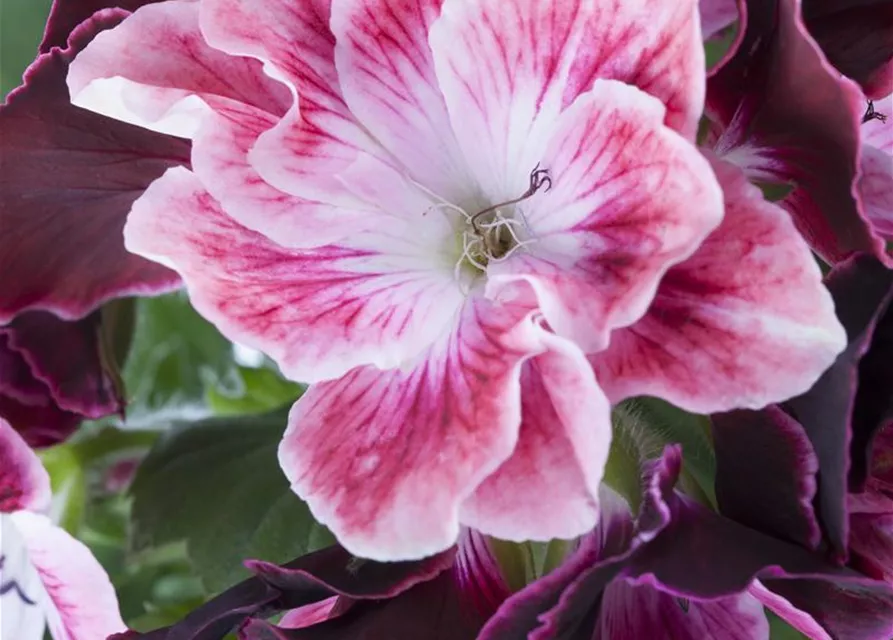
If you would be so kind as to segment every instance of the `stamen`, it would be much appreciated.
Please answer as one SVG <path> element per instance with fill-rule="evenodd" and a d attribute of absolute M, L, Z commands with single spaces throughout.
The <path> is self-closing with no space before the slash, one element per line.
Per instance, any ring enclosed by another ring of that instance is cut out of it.
<path fill-rule="evenodd" d="M 521 196 L 492 206 L 484 209 L 478 212 L 472 216 L 470 222 L 475 232 L 480 233 L 477 221 L 483 215 L 493 212 L 502 207 L 516 204 L 529 198 L 539 191 L 541 187 L 546 186 L 545 191 L 549 191 L 552 186 L 552 179 L 547 169 L 539 169 L 539 162 L 532 171 L 529 177 L 529 187 Z"/>
<path fill-rule="evenodd" d="M 875 111 L 874 104 L 873 100 L 868 100 L 868 103 L 866 111 L 862 118 L 861 123 L 864 124 L 873 120 L 878 120 L 883 123 L 885 123 L 887 119 L 888 115 Z"/>

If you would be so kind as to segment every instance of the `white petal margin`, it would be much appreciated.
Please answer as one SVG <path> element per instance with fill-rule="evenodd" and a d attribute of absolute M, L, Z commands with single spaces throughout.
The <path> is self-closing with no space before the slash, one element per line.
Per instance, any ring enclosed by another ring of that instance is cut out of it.
<path fill-rule="evenodd" d="M 47 516 L 26 511 L 3 515 L 3 539 L 0 543 L 5 555 L 9 546 L 9 568 L 22 572 L 21 576 L 8 574 L 4 563 L 3 580 L 21 580 L 20 584 L 28 598 L 35 604 L 27 604 L 19 597 L 19 604 L 7 607 L 10 594 L 3 595 L 3 638 L 13 640 L 41 640 L 43 630 L 34 613 L 16 607 L 34 607 L 45 616 L 46 624 L 54 640 L 100 640 L 127 629 L 121 617 L 114 589 L 106 573 L 87 547 L 62 529 L 54 525 Z M 12 631 L 7 632 L 7 623 Z"/>

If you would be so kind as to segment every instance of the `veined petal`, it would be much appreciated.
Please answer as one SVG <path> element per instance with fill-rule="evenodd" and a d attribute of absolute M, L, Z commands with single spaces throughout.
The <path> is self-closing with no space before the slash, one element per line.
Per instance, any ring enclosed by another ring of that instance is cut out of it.
<path fill-rule="evenodd" d="M 124 13 L 113 9 L 93 16 L 72 34 L 70 48 L 41 55 L 25 74 L 25 85 L 13 91 L 0 109 L 0 270 L 4 275 L 3 294 L 0 298 L 0 325 L 27 309 L 44 309 L 68 319 L 80 318 L 111 298 L 129 295 L 152 295 L 180 286 L 175 272 L 124 251 L 121 235 L 125 217 L 137 195 L 168 167 L 189 163 L 189 143 L 123 124 L 71 106 L 64 80 L 70 61 L 100 31 L 120 22 Z"/>
<path fill-rule="evenodd" d="M 850 513 L 849 542 L 851 564 L 867 575 L 889 583 L 893 581 L 893 511 L 892 504 L 888 501 L 888 507 L 890 511 L 884 514 L 872 513 Z"/>
<path fill-rule="evenodd" d="M 427 35 L 432 23 L 439 17 L 443 0 L 411 0 L 396 3 L 388 0 L 347 0 L 332 3 L 332 29 L 336 39 L 335 56 L 340 84 L 346 101 L 355 117 L 407 170 L 414 179 L 450 202 L 464 203 L 475 196 L 475 184 L 469 173 L 452 129 L 444 98 L 438 85 Z"/>
<path fill-rule="evenodd" d="M 69 37 L 76 27 L 89 19 L 97 12 L 104 9 L 117 8 L 130 12 L 134 11 L 144 5 L 165 0 L 78 0 L 74 2 L 67 0 L 54 0 L 47 21 L 44 36 L 39 49 L 39 53 L 47 53 L 54 47 L 65 48 Z"/>
<path fill-rule="evenodd" d="M 698 0 L 677 0 L 671 3 L 660 0 L 598 0 L 590 5 L 583 37 L 564 95 L 564 106 L 570 105 L 581 95 L 592 90 L 596 79 L 611 79 L 635 86 L 658 99 L 666 106 L 665 123 L 693 142 L 703 109 L 705 92 L 705 57 L 700 24 Z"/>
<path fill-rule="evenodd" d="M 874 111 L 881 116 L 862 123 L 860 131 L 861 141 L 860 175 L 858 185 L 864 212 L 876 231 L 888 239 L 893 239 L 893 94 L 873 103 Z"/>
<path fill-rule="evenodd" d="M 635 395 L 658 396 L 692 412 L 709 413 L 737 408 L 759 408 L 806 392 L 846 346 L 846 333 L 835 315 L 833 300 L 822 282 L 822 275 L 810 251 L 785 211 L 765 200 L 760 190 L 749 183 L 740 169 L 725 162 L 713 160 L 712 165 L 724 192 L 726 214 L 721 225 L 706 239 L 692 257 L 667 272 L 646 315 L 634 325 L 614 332 L 608 349 L 591 357 L 598 376 L 612 404 Z"/>
<path fill-rule="evenodd" d="M 199 28 L 199 3 L 186 0 L 171 0 L 141 7 L 114 29 L 98 35 L 70 66 L 68 84 L 74 104 L 101 114 L 159 131 L 190 137 L 195 133 L 208 109 L 230 103 L 243 104 L 281 115 L 289 105 L 289 93 L 286 87 L 265 75 L 258 60 L 227 55 L 208 46 Z"/>
<path fill-rule="evenodd" d="M 212 46 L 232 54 L 252 56 L 264 61 L 267 72 L 287 83 L 292 90 L 293 100 L 288 111 L 274 127 L 260 136 L 250 155 L 250 161 L 263 178 L 278 189 L 300 197 L 331 204 L 349 205 L 353 202 L 337 175 L 364 154 L 370 154 L 391 164 L 389 156 L 358 122 L 345 103 L 335 65 L 335 38 L 329 24 L 332 17 L 330 0 L 311 0 L 294 3 L 288 0 L 271 0 L 260 5 L 252 0 L 203 0 L 201 8 L 201 26 L 206 39 Z"/>
<path fill-rule="evenodd" d="M 431 28 L 429 36 L 438 81 L 445 98 L 453 130 L 472 174 L 477 178 L 486 197 L 495 203 L 515 197 L 527 187 L 527 175 L 540 159 L 556 118 L 560 112 L 570 66 L 574 59 L 591 2 L 554 2 L 550 0 L 446 0 L 441 15 Z"/>
<path fill-rule="evenodd" d="M 789 602 L 777 594 L 765 588 L 759 581 L 755 580 L 747 591 L 758 599 L 761 603 L 811 640 L 832 640 L 824 628 L 820 625 L 807 613 L 796 608 Z"/>
<path fill-rule="evenodd" d="M 410 368 L 382 372 L 370 367 L 357 368 L 338 380 L 314 385 L 293 408 L 279 454 L 280 462 L 295 491 L 306 500 L 317 520 L 329 527 L 344 546 L 357 556 L 380 560 L 420 558 L 448 547 L 457 540 L 461 501 L 511 454 L 517 442 L 521 413 L 519 377 L 523 361 L 544 349 L 539 328 L 526 308 L 500 307 L 474 297 L 468 303 L 450 335 L 438 341 Z"/>
<path fill-rule="evenodd" d="M 541 163 L 550 173 L 552 186 L 519 205 L 532 242 L 526 251 L 488 266 L 488 295 L 499 297 L 501 289 L 518 281 L 527 281 L 535 291 L 546 319 L 557 334 L 572 338 L 587 352 L 596 352 L 607 345 L 609 330 L 634 323 L 646 310 L 666 269 L 690 256 L 706 236 L 720 223 L 723 213 L 722 194 L 708 163 L 687 141 L 663 124 L 664 109 L 660 102 L 637 89 L 613 80 L 597 80 L 593 91 L 581 97 L 561 117 Z"/>
<path fill-rule="evenodd" d="M 85 545 L 51 522 L 48 517 L 26 511 L 18 511 L 8 516 L 22 535 L 28 559 L 38 574 L 43 587 L 36 595 L 37 605 L 45 613 L 50 634 L 57 640 L 94 640 L 124 631 L 126 627 L 121 618 L 114 589 L 106 573 Z"/>
<path fill-rule="evenodd" d="M 383 368 L 396 367 L 415 357 L 449 328 L 462 304 L 463 295 L 454 281 L 451 261 L 438 255 L 443 249 L 444 237 L 416 232 L 414 228 L 384 220 L 378 231 L 358 234 L 348 244 L 301 251 L 288 250 L 243 227 L 227 216 L 190 172 L 176 168 L 154 183 L 135 204 L 124 232 L 128 250 L 172 264 L 182 275 L 195 307 L 233 341 L 262 350 L 277 361 L 289 377 L 308 382 L 334 378 L 357 366 L 370 364 Z"/>
<path fill-rule="evenodd" d="M 43 511 L 49 507 L 51 494 L 49 476 L 36 455 L 17 432 L 4 419 L 0 417 L 0 512 L 8 513 L 20 510 Z"/>
<path fill-rule="evenodd" d="M 41 640 L 45 639 L 46 623 L 46 614 L 38 604 L 39 595 L 43 590 L 40 577 L 30 561 L 23 536 L 13 523 L 9 514 L 0 512 L 0 613 L 0 632 L 3 638 L 14 638 L 18 640 Z"/>
<path fill-rule="evenodd" d="M 646 638 L 671 638 L 675 640 L 769 640 L 769 624 L 759 600 L 746 593 L 708 600 L 684 599 L 650 586 L 635 586 L 622 579 L 615 579 L 605 590 L 602 600 L 598 627 L 591 640 L 640 640 Z"/>
<path fill-rule="evenodd" d="M 282 246 L 293 248 L 321 246 L 341 240 L 374 225 L 375 219 L 367 211 L 334 207 L 303 199 L 277 189 L 265 181 L 248 160 L 249 153 L 259 136 L 274 126 L 280 120 L 276 116 L 254 108 L 228 108 L 219 108 L 204 118 L 194 140 L 192 159 L 194 172 L 214 199 L 218 201 L 229 216 L 245 227 L 263 234 Z"/>
<path fill-rule="evenodd" d="M 547 338 L 551 350 L 526 362 L 521 373 L 521 424 L 518 442 L 510 458 L 482 482 L 463 504 L 460 514 L 462 522 L 497 538 L 521 541 L 536 539 L 573 538 L 591 529 L 598 519 L 598 492 L 610 445 L 611 435 L 610 407 L 582 353 L 573 344 L 550 334 Z"/>

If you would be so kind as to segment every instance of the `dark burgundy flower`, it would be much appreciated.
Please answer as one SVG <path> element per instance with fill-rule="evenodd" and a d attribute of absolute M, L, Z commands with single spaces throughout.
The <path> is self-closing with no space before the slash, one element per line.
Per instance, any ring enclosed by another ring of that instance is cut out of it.
<path fill-rule="evenodd" d="M 893 92 L 893 0 L 803 0 L 803 13 L 805 24 L 831 63 L 842 73 L 859 83 L 869 98 L 880 98 Z"/>
<path fill-rule="evenodd" d="M 358 640 L 413 640 L 424 637 L 434 640 L 473 640 L 488 619 L 508 596 L 509 592 L 485 538 L 474 531 L 464 530 L 456 547 L 420 561 L 384 563 L 356 559 L 339 546 L 330 547 L 281 566 L 259 561 L 247 561 L 246 565 L 256 576 L 232 588 L 198 609 L 172 627 L 144 634 L 129 633 L 117 638 L 200 640 L 218 640 L 238 626 L 239 639 Z M 264 618 L 283 611 L 288 612 L 277 625 L 266 622 Z"/>
<path fill-rule="evenodd" d="M 744 526 L 707 509 L 674 490 L 681 463 L 680 449 L 671 446 L 654 466 L 640 512 L 635 521 L 623 507 L 610 514 L 563 567 L 511 597 L 485 627 L 480 640 L 575 640 L 631 638 L 767 638 L 769 629 L 759 603 L 767 605 L 794 625 L 818 638 L 825 630 L 839 638 L 888 638 L 893 626 L 893 590 L 890 586 L 825 562 L 820 556 L 793 543 Z M 796 589 L 802 587 L 816 597 L 812 600 L 797 599 Z"/>
<path fill-rule="evenodd" d="M 884 256 L 884 245 L 865 216 L 856 183 L 860 158 L 860 124 L 866 106 L 859 86 L 841 76 L 826 60 L 802 23 L 799 0 L 748 0 L 741 6 L 745 10 L 745 31 L 736 52 L 708 79 L 707 113 L 712 125 L 707 141 L 721 157 L 742 167 L 753 180 L 788 185 L 794 188 L 781 203 L 792 215 L 799 229 L 824 260 L 835 263 L 858 251 Z"/>
<path fill-rule="evenodd" d="M 48 446 L 66 439 L 84 418 L 97 418 L 122 411 L 124 406 L 116 376 L 109 366 L 100 335 L 101 326 L 100 313 L 96 312 L 78 321 L 64 321 L 46 311 L 30 311 L 17 316 L 10 324 L 0 327 L 0 413 L 32 447 Z"/>
<path fill-rule="evenodd" d="M 10 93 L 0 112 L 0 264 L 5 281 L 0 302 L 0 325 L 24 311 L 34 309 L 51 311 L 66 319 L 80 319 L 106 300 L 126 295 L 152 294 L 175 288 L 180 281 L 171 270 L 126 252 L 121 231 L 132 202 L 170 166 L 188 164 L 190 146 L 186 141 L 130 126 L 75 107 L 70 102 L 65 78 L 70 62 L 97 33 L 118 23 L 128 14 L 121 9 L 105 9 L 90 17 L 84 8 L 104 3 L 58 2 L 54 7 L 43 52 L 25 72 L 24 84 Z M 64 44 L 63 18 L 87 17 L 70 35 L 66 49 L 48 45 Z"/>

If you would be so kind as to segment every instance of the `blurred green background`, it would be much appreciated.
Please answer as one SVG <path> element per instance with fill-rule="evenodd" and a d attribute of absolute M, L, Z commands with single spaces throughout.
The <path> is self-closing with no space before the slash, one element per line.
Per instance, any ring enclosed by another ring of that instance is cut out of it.
<path fill-rule="evenodd" d="M 0 95 L 5 97 L 7 93 L 20 84 L 23 71 L 34 58 L 43 33 L 43 29 L 51 4 L 51 0 L 0 0 Z"/>

